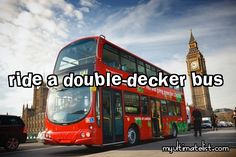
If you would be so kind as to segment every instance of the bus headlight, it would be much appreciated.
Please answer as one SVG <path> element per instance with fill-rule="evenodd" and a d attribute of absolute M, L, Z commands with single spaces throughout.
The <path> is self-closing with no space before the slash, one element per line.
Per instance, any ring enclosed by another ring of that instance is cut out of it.
<path fill-rule="evenodd" d="M 82 139 L 83 138 L 85 138 L 85 133 L 83 131 L 81 134 Z"/>
<path fill-rule="evenodd" d="M 46 138 L 51 138 L 51 134 L 47 133 L 45 135 Z"/>
<path fill-rule="evenodd" d="M 86 137 L 90 137 L 91 133 L 90 135 L 90 132 L 86 132 Z"/>

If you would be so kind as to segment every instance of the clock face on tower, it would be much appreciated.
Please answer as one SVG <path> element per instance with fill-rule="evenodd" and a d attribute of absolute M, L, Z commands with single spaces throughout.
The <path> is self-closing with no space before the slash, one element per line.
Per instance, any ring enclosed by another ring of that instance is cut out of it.
<path fill-rule="evenodd" d="M 196 43 L 192 43 L 188 46 L 191 48 L 196 48 Z"/>
<path fill-rule="evenodd" d="M 190 64 L 192 70 L 197 70 L 199 67 L 198 61 L 196 59 L 194 62 L 193 60 Z"/>

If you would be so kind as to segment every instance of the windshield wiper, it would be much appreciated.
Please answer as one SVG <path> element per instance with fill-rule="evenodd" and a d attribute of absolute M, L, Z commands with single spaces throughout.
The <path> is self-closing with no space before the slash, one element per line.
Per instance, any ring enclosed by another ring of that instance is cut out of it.
<path fill-rule="evenodd" d="M 76 111 L 68 114 L 84 114 L 86 112 L 83 110 L 80 110 Z"/>

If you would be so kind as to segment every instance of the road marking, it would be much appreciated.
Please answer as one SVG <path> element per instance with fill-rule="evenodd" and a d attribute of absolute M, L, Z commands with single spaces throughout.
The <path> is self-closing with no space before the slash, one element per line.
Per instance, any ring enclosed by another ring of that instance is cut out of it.
<path fill-rule="evenodd" d="M 188 133 L 190 134 L 185 134 L 181 135 L 183 134 L 176 136 L 178 137 L 182 137 L 186 136 L 193 135 L 193 133 Z"/>

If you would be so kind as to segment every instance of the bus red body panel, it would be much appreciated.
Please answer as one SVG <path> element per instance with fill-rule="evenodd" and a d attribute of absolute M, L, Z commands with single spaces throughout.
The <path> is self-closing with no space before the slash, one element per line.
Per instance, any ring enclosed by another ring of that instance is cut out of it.
<path fill-rule="evenodd" d="M 175 125 L 179 131 L 184 130 L 186 123 L 186 108 L 183 90 L 166 87 L 160 87 L 156 88 L 144 87 L 130 88 L 123 84 L 121 86 L 103 87 L 90 87 L 70 88 L 66 89 L 62 87 L 55 89 L 50 89 L 47 106 L 45 123 L 46 127 L 45 139 L 44 144 L 65 145 L 100 145 L 112 143 L 129 142 L 128 130 L 133 127 L 139 140 L 146 140 L 162 136 L 166 137 L 172 135 L 172 127 Z M 70 72 L 90 74 L 96 71 L 104 75 L 108 72 L 112 74 L 120 74 L 122 78 L 126 78 L 131 74 L 124 70 L 125 64 L 121 64 L 121 59 L 123 55 L 138 68 L 140 65 L 144 67 L 146 75 L 150 69 L 154 70 L 156 74 L 159 71 L 167 72 L 146 61 L 131 53 L 100 37 L 88 37 L 72 42 L 60 51 L 54 69 L 54 73 L 58 75 L 59 79 Z M 120 65 L 104 62 L 111 61 L 117 54 Z M 104 56 L 106 51 L 108 56 Z M 80 57 L 85 56 L 84 59 Z"/>

